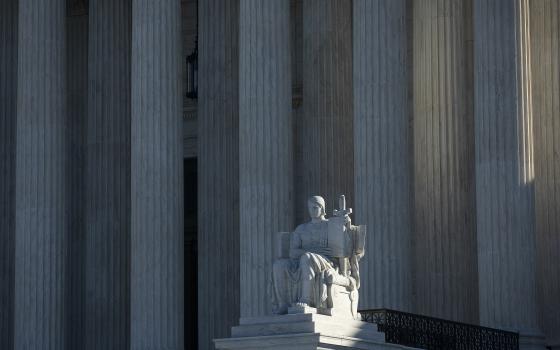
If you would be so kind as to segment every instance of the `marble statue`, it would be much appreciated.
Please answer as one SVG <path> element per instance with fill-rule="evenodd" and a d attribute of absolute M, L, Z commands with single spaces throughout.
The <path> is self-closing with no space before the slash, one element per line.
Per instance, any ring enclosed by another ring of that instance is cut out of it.
<path fill-rule="evenodd" d="M 313 196 L 308 199 L 308 209 L 311 220 L 298 226 L 293 233 L 280 233 L 277 244 L 279 248 L 278 258 L 273 265 L 273 311 L 278 314 L 312 312 L 357 319 L 358 290 L 360 286 L 359 261 L 364 256 L 365 234 L 365 225 L 352 226 L 350 216 L 352 209 L 346 209 L 345 196 L 339 198 L 339 209 L 334 211 L 334 216 L 327 220 L 325 202 L 321 196 Z"/>

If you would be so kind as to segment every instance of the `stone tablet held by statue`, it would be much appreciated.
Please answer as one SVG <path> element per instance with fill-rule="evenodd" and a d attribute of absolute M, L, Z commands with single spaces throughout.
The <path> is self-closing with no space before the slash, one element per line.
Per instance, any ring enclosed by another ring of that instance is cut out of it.
<path fill-rule="evenodd" d="M 339 209 L 334 211 L 334 216 L 328 220 L 328 235 L 327 244 L 332 257 L 341 258 L 350 256 L 352 247 L 352 239 L 347 226 L 349 222 L 349 216 L 352 212 L 351 208 L 346 209 L 345 195 L 339 197 Z"/>

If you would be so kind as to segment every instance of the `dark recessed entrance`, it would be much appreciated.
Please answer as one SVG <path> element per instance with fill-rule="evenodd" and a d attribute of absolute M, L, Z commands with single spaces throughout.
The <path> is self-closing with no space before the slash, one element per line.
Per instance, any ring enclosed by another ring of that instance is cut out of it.
<path fill-rule="evenodd" d="M 198 312 L 197 307 L 198 303 L 197 296 L 197 215 L 197 162 L 196 158 L 189 158 L 184 160 L 184 212 L 185 252 L 184 268 L 185 274 L 185 349 L 198 349 Z"/>

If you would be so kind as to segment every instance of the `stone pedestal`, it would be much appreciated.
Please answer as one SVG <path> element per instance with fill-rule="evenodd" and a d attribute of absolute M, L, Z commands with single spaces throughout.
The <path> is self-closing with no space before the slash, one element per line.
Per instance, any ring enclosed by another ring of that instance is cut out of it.
<path fill-rule="evenodd" d="M 239 326 L 232 328 L 232 337 L 227 339 L 214 339 L 216 349 L 262 349 L 289 350 L 296 349 L 300 350 L 317 349 L 411 349 L 406 347 L 393 344 L 386 344 L 384 340 L 384 334 L 377 331 L 376 325 L 369 323 L 315 314 L 306 313 L 289 315 L 241 318 Z"/>

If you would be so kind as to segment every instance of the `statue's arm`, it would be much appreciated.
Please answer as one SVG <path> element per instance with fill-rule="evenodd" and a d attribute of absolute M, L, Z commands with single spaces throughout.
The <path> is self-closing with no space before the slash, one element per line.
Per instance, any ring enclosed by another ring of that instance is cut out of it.
<path fill-rule="evenodd" d="M 302 254 L 304 254 L 302 247 L 301 238 L 296 228 L 296 231 L 291 235 L 290 246 L 290 258 L 293 259 L 299 259 Z"/>

